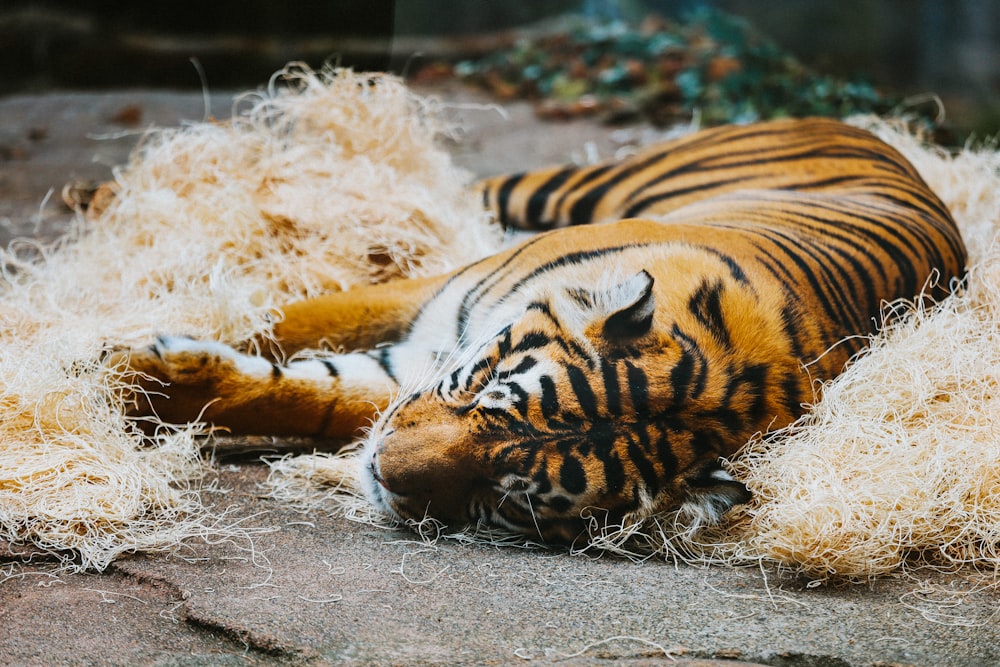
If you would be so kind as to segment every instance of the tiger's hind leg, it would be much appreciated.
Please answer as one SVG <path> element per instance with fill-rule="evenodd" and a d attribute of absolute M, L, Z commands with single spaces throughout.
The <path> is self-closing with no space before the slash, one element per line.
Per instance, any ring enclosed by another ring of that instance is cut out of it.
<path fill-rule="evenodd" d="M 123 352 L 111 363 L 135 371 L 139 390 L 133 390 L 131 416 L 141 418 L 155 417 L 164 422 L 176 424 L 207 422 L 234 434 L 319 437 L 326 439 L 349 439 L 361 433 L 388 402 L 397 385 L 387 367 L 384 350 L 372 353 L 362 352 L 299 360 L 280 365 L 258 356 L 243 354 L 224 344 L 181 337 L 161 337 L 151 347 Z"/>

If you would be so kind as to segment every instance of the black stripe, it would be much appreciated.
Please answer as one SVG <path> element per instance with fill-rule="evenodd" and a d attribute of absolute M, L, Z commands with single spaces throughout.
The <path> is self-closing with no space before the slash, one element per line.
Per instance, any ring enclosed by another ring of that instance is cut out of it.
<path fill-rule="evenodd" d="M 800 314 L 789 298 L 787 292 L 783 295 L 785 303 L 782 308 L 781 313 L 782 330 L 785 339 L 789 344 L 795 358 L 801 360 L 804 354 L 801 344 L 800 337 L 803 334 Z"/>
<path fill-rule="evenodd" d="M 498 347 L 498 361 L 506 358 L 511 353 L 511 332 L 513 324 L 508 324 L 503 328 L 499 334 Z"/>
<path fill-rule="evenodd" d="M 391 354 L 391 347 L 385 347 L 375 351 L 374 356 L 375 359 L 389 378 L 394 382 L 398 384 L 398 381 L 394 373 L 390 356 Z"/>
<path fill-rule="evenodd" d="M 651 194 L 631 204 L 624 211 L 621 217 L 634 217 L 639 215 L 655 204 L 671 199 L 701 191 L 716 189 L 730 184 L 748 180 L 747 177 L 740 176 L 735 178 L 701 183 L 682 188 Z"/>
<path fill-rule="evenodd" d="M 836 202 L 849 211 L 849 215 L 881 230 L 896 242 L 886 246 L 886 240 L 876 233 L 872 233 L 870 238 L 881 246 L 886 253 L 892 254 L 893 246 L 902 245 L 909 255 L 894 254 L 894 261 L 898 261 L 898 257 L 903 256 L 912 270 L 910 262 L 914 257 L 926 258 L 936 257 L 942 260 L 940 253 L 942 240 L 950 245 L 956 257 L 965 257 L 965 251 L 961 239 L 947 210 L 940 207 L 940 202 L 930 193 L 914 187 L 912 183 L 896 182 L 892 185 L 879 181 L 862 192 L 868 196 L 864 201 L 846 197 Z M 914 269 L 908 280 L 918 290 L 922 285 L 922 279 L 917 280 Z M 910 195 L 929 207 L 930 211 L 903 197 L 899 193 Z M 882 215 L 876 216 L 872 215 L 873 208 Z M 884 202 L 885 206 L 879 206 L 879 201 Z M 914 242 L 920 245 L 919 249 L 914 246 Z M 912 241 L 906 234 L 913 236 Z"/>
<path fill-rule="evenodd" d="M 554 315 L 549 304 L 541 301 L 532 301 L 526 308 L 527 311 L 537 311 L 542 313 L 557 326 L 561 326 L 559 321 Z"/>
<path fill-rule="evenodd" d="M 648 435 L 644 429 L 639 429 L 635 434 L 639 441 L 634 438 L 629 438 L 629 443 L 627 448 L 628 460 L 635 466 L 643 480 L 646 489 L 650 495 L 654 496 L 658 493 L 660 486 L 660 481 L 655 467 L 648 457 L 649 445 Z"/>
<path fill-rule="evenodd" d="M 607 410 L 612 415 L 618 416 L 622 414 L 621 394 L 618 377 L 617 368 L 614 364 L 602 360 L 600 366 Z"/>
<path fill-rule="evenodd" d="M 478 374 L 484 370 L 489 370 L 492 365 L 492 360 L 489 358 L 480 358 L 473 366 L 470 370 L 463 387 L 464 391 L 469 391 L 476 383 Z"/>
<path fill-rule="evenodd" d="M 812 273 L 822 285 L 822 297 L 827 303 L 836 306 L 835 311 L 827 310 L 832 320 L 844 326 L 846 332 L 867 330 L 864 316 L 858 309 L 853 307 L 856 303 L 855 295 L 847 293 L 856 281 L 840 262 L 835 261 L 833 257 L 834 247 L 826 243 L 802 243 L 799 238 L 798 251 L 802 254 L 807 255 L 811 261 Z M 793 240 L 794 235 L 775 232 Z"/>
<path fill-rule="evenodd" d="M 682 356 L 673 369 L 670 376 L 671 386 L 674 396 L 675 406 L 679 407 L 682 401 L 700 396 L 704 390 L 707 382 L 707 361 L 696 341 L 685 333 L 681 331 L 677 324 L 673 324 L 671 335 L 677 340 L 682 349 Z"/>
<path fill-rule="evenodd" d="M 910 218 L 904 218 L 900 223 L 898 214 L 886 213 L 895 220 L 898 227 L 897 232 L 908 231 L 922 248 L 918 250 L 914 249 L 911 243 L 900 234 L 896 234 L 897 240 L 904 243 L 912 253 L 911 257 L 937 258 L 938 268 L 945 269 L 945 263 L 941 254 L 941 240 L 952 247 L 954 257 L 965 257 L 965 250 L 956 228 L 951 228 L 946 231 L 942 229 L 938 220 L 934 221 L 933 228 L 929 228 L 926 224 L 915 223 Z M 882 194 L 883 199 L 893 202 L 899 206 L 906 207 L 906 200 L 893 196 Z M 916 212 L 911 205 L 908 209 L 918 214 L 921 218 L 920 223 L 928 223 L 927 212 Z M 923 281 L 913 281 L 916 290 L 922 287 Z M 890 228 L 883 223 L 883 227 L 889 232 Z"/>
<path fill-rule="evenodd" d="M 718 249 L 706 246 L 694 246 L 699 249 L 715 256 L 725 264 L 729 270 L 731 278 L 744 285 L 749 285 L 749 280 L 742 267 L 738 264 L 734 258 L 721 252 Z"/>
<path fill-rule="evenodd" d="M 844 326 L 846 334 L 868 330 L 871 325 L 867 321 L 866 312 L 854 291 L 858 279 L 841 263 L 833 255 L 838 251 L 835 247 L 827 244 L 807 245 L 803 244 L 801 250 L 811 255 L 816 269 L 823 279 L 828 300 L 838 307 L 839 317 L 833 317 L 834 321 Z M 868 272 L 863 271 L 861 281 L 871 281 Z"/>
<path fill-rule="evenodd" d="M 546 333 L 538 331 L 531 331 L 524 335 L 513 348 L 513 352 L 520 352 L 544 347 L 550 343 L 550 338 Z"/>
<path fill-rule="evenodd" d="M 575 366 L 571 365 L 566 365 L 566 371 L 570 385 L 576 396 L 582 412 L 585 417 L 592 417 L 597 416 L 598 412 L 597 400 L 589 383 L 587 376 L 582 370 Z"/>
<path fill-rule="evenodd" d="M 328 427 L 332 421 L 335 414 L 338 401 L 337 401 L 336 397 L 331 397 L 329 405 L 327 406 L 317 429 L 315 429 L 313 437 L 318 438 L 322 438 L 326 435 Z"/>
<path fill-rule="evenodd" d="M 491 288 L 502 279 L 501 273 L 507 275 L 509 266 L 522 254 L 526 252 L 547 235 L 542 234 L 524 242 L 510 253 L 501 264 L 479 279 L 474 286 L 466 290 L 458 311 L 456 335 L 460 341 L 465 331 L 471 311 Z M 466 272 L 492 259 L 488 258 L 467 267 L 451 277 L 428 302 L 432 302 L 454 281 L 460 278 Z"/>
<path fill-rule="evenodd" d="M 916 270 L 911 260 L 920 253 L 901 233 L 907 231 L 917 232 L 912 220 L 906 219 L 900 220 L 893 214 L 899 212 L 895 206 L 881 210 L 882 216 L 871 215 L 872 210 L 877 204 L 871 201 L 860 202 L 846 196 L 835 201 L 810 201 L 810 208 L 834 213 L 844 216 L 846 220 L 823 218 L 813 214 L 808 217 L 825 225 L 822 229 L 813 233 L 822 236 L 835 238 L 868 257 L 872 265 L 886 283 L 890 280 L 885 270 L 885 262 L 880 258 L 873 256 L 867 248 L 873 246 L 890 257 L 891 265 L 901 272 L 908 285 L 916 285 Z M 850 225 L 850 234 L 840 232 L 838 223 Z M 855 239 L 862 235 L 868 243 L 862 244 Z"/>
<path fill-rule="evenodd" d="M 613 255 L 630 248 L 643 248 L 652 245 L 648 243 L 634 243 L 572 252 L 561 255 L 557 258 L 535 268 L 520 281 L 521 285 L 556 268 L 569 264 L 580 263 L 609 255 Z"/>
<path fill-rule="evenodd" d="M 910 209 L 918 208 L 930 213 L 936 222 L 945 221 L 949 223 L 948 228 L 949 232 L 958 235 L 950 212 L 940 199 L 933 193 L 923 180 L 918 177 L 915 179 L 894 179 L 891 184 L 883 182 L 878 183 L 884 187 L 888 187 L 891 191 L 902 191 L 920 203 L 918 207 L 912 200 L 902 199 L 890 193 L 878 192 L 881 196 L 893 200 Z"/>
<path fill-rule="evenodd" d="M 610 163 L 609 164 L 597 165 L 587 169 L 580 169 L 577 173 L 581 175 L 581 178 L 563 193 L 556 202 L 554 209 L 557 219 L 564 224 L 571 222 L 563 213 L 566 200 L 570 195 L 578 193 L 586 187 L 588 183 L 595 181 L 599 179 L 608 172 L 618 168 L 618 164 Z"/>
<path fill-rule="evenodd" d="M 760 238 L 749 238 L 749 242 L 755 249 L 755 259 L 766 268 L 772 275 L 777 280 L 786 288 L 786 294 L 798 294 L 798 281 L 796 276 L 787 268 L 786 263 L 782 261 L 772 253 L 770 248 L 763 247 Z M 758 237 L 762 237 L 765 242 L 770 240 L 762 234 L 757 234 Z"/>
<path fill-rule="evenodd" d="M 785 257 L 791 260 L 801 274 L 806 280 L 828 318 L 835 323 L 846 323 L 851 319 L 842 303 L 835 304 L 830 301 L 818 275 L 814 272 L 811 264 L 803 259 L 802 254 L 811 255 L 810 260 L 817 268 L 821 268 L 821 261 L 814 254 L 809 252 L 810 248 L 801 244 L 801 240 L 786 232 L 779 230 L 770 230 L 768 234 L 761 230 L 757 234 L 763 236 L 784 253 Z M 843 337 L 838 335 L 838 339 Z"/>
<path fill-rule="evenodd" d="M 655 467 L 647 457 L 640 447 L 633 442 L 629 444 L 627 448 L 629 461 L 636 467 L 644 483 L 645 488 L 651 496 L 655 496 L 659 490 L 660 484 Z"/>
<path fill-rule="evenodd" d="M 820 241 L 827 242 L 832 239 L 850 247 L 855 253 L 863 254 L 885 283 L 888 279 L 883 261 L 872 253 L 871 245 L 877 245 L 889 255 L 895 244 L 886 245 L 884 237 L 876 231 L 856 223 L 862 221 L 880 229 L 884 229 L 884 222 L 878 218 L 865 215 L 856 209 L 870 210 L 870 206 L 852 206 L 853 201 L 846 197 L 837 197 L 834 201 L 826 194 L 811 198 L 805 202 L 809 212 L 797 212 L 800 218 L 817 223 L 822 227 L 818 230 L 808 226 L 799 219 L 798 226 L 803 228 L 803 233 L 812 232 Z M 820 216 L 816 211 L 832 213 L 842 217 Z M 859 243 L 857 236 L 864 236 L 869 243 Z"/>
<path fill-rule="evenodd" d="M 504 380 L 515 375 L 523 374 L 535 366 L 537 362 L 535 358 L 531 356 L 525 356 L 514 368 L 504 372 L 500 375 Z"/>
<path fill-rule="evenodd" d="M 871 162 L 883 162 L 892 166 L 891 175 L 897 176 L 902 172 L 898 162 L 876 152 L 859 148 L 851 149 L 829 144 L 825 137 L 818 141 L 808 137 L 793 145 L 787 142 L 777 145 L 739 150 L 730 145 L 722 151 L 711 151 L 705 156 L 690 160 L 667 171 L 657 173 L 654 178 L 633 188 L 633 194 L 627 200 L 629 214 L 633 215 L 659 201 L 701 190 L 706 190 L 743 181 L 749 182 L 777 175 L 787 175 L 789 170 L 781 172 L 769 168 L 778 163 L 832 161 L 843 159 L 856 159 Z M 669 192 L 648 192 L 660 184 L 667 183 L 686 173 L 694 173 L 700 176 L 716 171 L 724 172 L 745 167 L 760 167 L 747 171 L 733 179 L 708 182 Z M 858 174 L 818 180 L 805 179 L 785 186 L 790 190 L 812 190 L 863 179 Z M 640 200 L 634 199 L 643 193 L 650 193 Z M 733 158 L 750 157 L 744 161 Z M 807 173 L 803 170 L 799 170 L 802 177 Z"/>
<path fill-rule="evenodd" d="M 655 440 L 655 446 L 656 456 L 666 479 L 671 479 L 676 475 L 677 469 L 677 459 L 667 433 L 662 429 L 658 431 L 658 435 Z"/>
<path fill-rule="evenodd" d="M 739 149 L 729 143 L 721 152 L 718 146 L 713 147 L 705 154 L 681 163 L 665 171 L 654 171 L 654 177 L 632 189 L 633 195 L 626 200 L 630 209 L 634 207 L 633 198 L 641 193 L 649 191 L 659 184 L 671 181 L 684 174 L 691 173 L 701 176 L 717 171 L 723 172 L 745 167 L 763 167 L 763 169 L 754 169 L 726 183 L 749 181 L 772 175 L 771 171 L 766 167 L 781 162 L 797 162 L 817 159 L 816 142 L 810 139 L 806 139 L 794 145 L 785 141 L 779 146 L 760 147 L 756 146 L 745 149 Z M 705 189 L 713 187 L 713 181 L 704 185 Z M 733 159 L 750 156 L 748 160 Z M 669 157 L 661 154 L 661 158 Z"/>
<path fill-rule="evenodd" d="M 575 356 L 584 361 L 589 370 L 593 370 L 594 362 L 590 356 L 588 351 L 580 345 L 578 341 L 574 338 L 570 338 L 565 341 L 566 344 L 564 349 Z"/>
<path fill-rule="evenodd" d="M 557 414 L 560 408 L 557 391 L 554 383 L 549 375 L 542 375 L 539 379 L 541 389 L 540 398 L 540 406 L 544 419 L 549 420 Z"/>
<path fill-rule="evenodd" d="M 743 387 L 752 400 L 749 409 L 749 415 L 752 420 L 758 420 L 771 416 L 767 414 L 767 400 L 769 368 L 766 364 L 751 364 L 734 376 L 729 393 L 733 395 L 739 387 Z"/>
<path fill-rule="evenodd" d="M 521 245 L 501 265 L 478 281 L 474 287 L 467 291 L 459 308 L 458 325 L 457 333 L 460 338 L 467 324 L 471 311 L 485 296 L 489 291 L 507 275 L 498 276 L 515 258 L 540 239 L 547 237 L 543 234 L 532 239 Z M 644 243 L 632 243 L 630 244 L 599 248 L 563 254 L 547 263 L 537 266 L 529 273 L 518 280 L 518 288 L 523 288 L 528 283 L 552 270 L 568 264 L 580 263 L 616 254 L 623 250 L 633 248 L 643 248 L 660 244 Z M 531 307 L 538 308 L 541 302 L 534 302 Z M 546 309 L 546 313 L 551 316 L 551 311 Z M 491 285 L 485 284 L 492 280 Z"/>
<path fill-rule="evenodd" d="M 328 373 L 331 377 L 339 377 L 339 372 L 333 362 L 327 359 L 319 360 L 326 369 Z"/>
<path fill-rule="evenodd" d="M 793 418 L 797 417 L 803 409 L 802 405 L 801 386 L 800 378 L 796 374 L 790 373 L 785 375 L 781 382 L 784 398 L 783 402 L 786 409 Z"/>
<path fill-rule="evenodd" d="M 522 418 L 527 417 L 528 405 L 528 393 L 518 384 L 514 382 L 508 382 L 507 386 L 511 392 L 515 395 L 517 399 L 514 403 L 516 409 Z"/>
<path fill-rule="evenodd" d="M 513 456 L 521 469 L 529 469 L 533 467 L 544 442 L 540 440 L 518 440 L 504 445 L 494 452 L 491 452 L 490 457 L 494 464 L 510 461 Z M 531 477 L 541 484 L 548 484 L 548 480 L 541 478 L 538 471 Z M 543 457 L 540 462 L 540 467 L 544 468 L 547 460 Z M 540 488 L 539 493 L 546 492 Z"/>
<path fill-rule="evenodd" d="M 586 191 L 581 197 L 574 202 L 569 211 L 569 224 L 574 225 L 586 224 L 592 222 L 594 210 L 602 198 L 614 187 L 620 182 L 633 174 L 644 170 L 662 160 L 663 154 L 657 154 L 645 159 L 623 163 L 612 170 L 607 171 L 612 175 L 608 179 Z"/>
<path fill-rule="evenodd" d="M 612 455 L 603 460 L 604 466 L 604 475 L 607 493 L 614 494 L 620 493 L 624 488 L 626 479 L 624 468 L 620 459 L 617 454 L 612 453 Z"/>
<path fill-rule="evenodd" d="M 586 490 L 587 486 L 585 473 L 582 464 L 573 456 L 568 454 L 564 454 L 559 472 L 561 487 L 570 494 L 579 494 Z"/>
<path fill-rule="evenodd" d="M 649 390 L 647 377 L 644 371 L 628 362 L 626 362 L 626 375 L 627 387 L 634 411 L 640 414 L 645 413 L 648 409 Z"/>
<path fill-rule="evenodd" d="M 557 215 L 550 220 L 543 224 L 541 218 L 542 214 L 551 194 L 562 186 L 577 170 L 572 167 L 567 167 L 557 172 L 536 188 L 529 198 L 522 223 L 526 226 L 531 226 L 537 228 L 548 228 L 554 226 L 558 219 Z"/>
<path fill-rule="evenodd" d="M 698 322 L 703 326 L 725 347 L 731 347 L 730 335 L 724 318 L 721 300 L 724 285 L 720 279 L 710 284 L 708 280 L 703 280 L 688 301 L 688 308 Z"/>
<path fill-rule="evenodd" d="M 496 211 L 499 222 L 504 228 L 508 228 L 511 224 L 509 207 L 510 201 L 510 196 L 513 190 L 521 180 L 525 177 L 524 173 L 509 175 L 497 190 L 496 199 Z"/>

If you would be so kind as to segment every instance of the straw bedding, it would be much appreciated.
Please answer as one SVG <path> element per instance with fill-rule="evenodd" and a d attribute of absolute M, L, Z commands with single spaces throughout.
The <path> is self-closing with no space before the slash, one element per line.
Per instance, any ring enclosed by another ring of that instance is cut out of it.
<path fill-rule="evenodd" d="M 154 446 L 144 446 L 122 417 L 121 374 L 103 369 L 99 361 L 110 346 L 144 344 L 156 332 L 177 332 L 238 343 L 267 328 L 269 310 L 281 302 L 368 281 L 435 272 L 496 250 L 500 237 L 462 186 L 469 181 L 437 146 L 434 109 L 393 78 L 292 68 L 283 83 L 245 99 L 232 123 L 201 123 L 151 134 L 117 177 L 118 195 L 106 211 L 77 225 L 57 247 L 39 249 L 24 242 L 0 253 L 0 539 L 62 553 L 68 567 L 102 569 L 122 552 L 170 549 L 188 537 L 226 535 L 232 528 L 202 508 L 197 488 L 208 472 L 194 429 L 160 429 Z M 923 563 L 954 570 L 968 564 L 994 576 L 1000 564 L 1000 240 L 1000 153 L 989 147 L 944 155 L 887 122 L 865 119 L 865 123 L 906 154 L 951 208 L 968 243 L 973 265 L 965 291 L 933 310 L 917 312 L 880 334 L 800 421 L 778 434 L 752 442 L 730 465 L 756 495 L 753 503 L 732 513 L 724 525 L 700 531 L 684 530 L 669 513 L 594 539 L 599 547 L 631 553 L 725 563 L 773 561 L 819 580 L 842 577 L 864 579 Z M 333 497 L 320 482 L 351 492 L 352 459 L 313 455 L 273 463 L 274 494 L 299 502 Z M 348 492 L 342 504 L 371 519 Z"/>
<path fill-rule="evenodd" d="M 471 177 L 455 168 L 439 145 L 435 111 L 394 78 L 358 75 L 342 70 L 317 73 L 293 66 L 266 91 L 243 97 L 232 123 L 205 122 L 150 134 L 116 178 L 117 195 L 105 211 L 79 223 L 57 247 L 39 248 L 21 241 L 0 254 L 0 539 L 61 554 L 68 567 L 103 569 L 123 551 L 169 549 L 186 537 L 226 535 L 226 521 L 207 515 L 196 492 L 207 471 L 194 430 L 161 430 L 153 447 L 147 447 L 122 418 L 121 373 L 106 373 L 99 361 L 112 345 L 146 345 L 158 331 L 240 342 L 267 328 L 268 314 L 277 304 L 359 283 L 409 275 L 433 274 L 496 250 L 501 239 L 476 200 L 463 189 Z"/>

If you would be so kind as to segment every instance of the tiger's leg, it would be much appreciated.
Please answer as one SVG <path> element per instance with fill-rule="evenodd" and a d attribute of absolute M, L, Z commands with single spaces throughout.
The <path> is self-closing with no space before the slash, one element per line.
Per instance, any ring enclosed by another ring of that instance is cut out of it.
<path fill-rule="evenodd" d="M 386 404 L 398 385 L 396 379 L 427 363 L 419 345 L 401 342 L 413 318 L 448 276 L 435 278 L 404 280 L 364 287 L 296 303 L 284 309 L 271 348 L 263 338 L 255 346 L 282 360 L 299 351 L 324 345 L 337 349 L 360 350 L 280 363 L 258 355 L 241 353 L 222 343 L 179 337 L 162 337 L 150 347 L 123 352 L 111 363 L 134 372 L 138 390 L 131 393 L 133 417 L 156 417 L 167 423 L 207 422 L 237 434 L 351 438 L 363 430 Z"/>
<path fill-rule="evenodd" d="M 386 405 L 397 386 L 384 350 L 325 356 L 321 358 L 299 360 L 280 365 L 258 356 L 243 354 L 222 343 L 179 337 L 161 337 L 149 348 L 126 352 L 129 370 L 136 372 L 140 391 L 133 391 L 134 408 L 129 412 L 136 417 L 156 417 L 167 423 L 181 424 L 207 422 L 234 434 L 294 436 L 347 439 L 359 434 Z"/>

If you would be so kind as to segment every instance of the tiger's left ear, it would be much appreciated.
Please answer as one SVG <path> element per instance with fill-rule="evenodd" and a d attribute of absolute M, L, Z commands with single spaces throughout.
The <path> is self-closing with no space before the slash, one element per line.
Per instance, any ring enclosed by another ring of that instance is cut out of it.
<path fill-rule="evenodd" d="M 612 289 L 612 294 L 608 295 L 617 308 L 604 322 L 602 330 L 603 337 L 612 342 L 624 342 L 646 335 L 652 328 L 655 305 L 653 290 L 654 279 L 646 270 L 642 270 L 624 282 Z"/>

